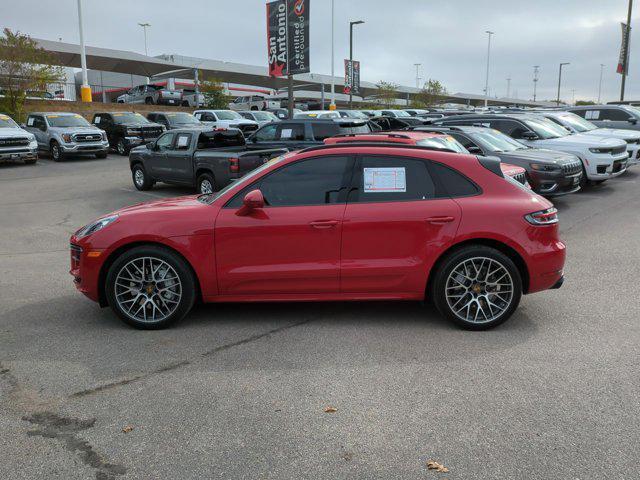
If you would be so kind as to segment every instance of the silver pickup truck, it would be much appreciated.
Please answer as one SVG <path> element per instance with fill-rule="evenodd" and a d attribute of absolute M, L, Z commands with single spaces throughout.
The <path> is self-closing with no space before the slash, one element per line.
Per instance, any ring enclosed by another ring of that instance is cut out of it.
<path fill-rule="evenodd" d="M 0 160 L 22 160 L 26 164 L 34 164 L 37 160 L 37 143 L 34 135 L 24 130 L 12 119 L 8 115 L 0 114 Z"/>
<path fill-rule="evenodd" d="M 38 147 L 40 151 L 48 152 L 54 161 L 59 161 L 71 154 L 93 154 L 98 158 L 106 158 L 109 150 L 109 143 L 105 132 L 92 125 L 79 114 L 56 112 L 35 112 L 28 115 L 25 129 L 36 137 Z"/>
<path fill-rule="evenodd" d="M 147 84 L 149 85 L 140 85 L 133 88 L 126 93 L 117 97 L 117 103 L 138 104 L 155 104 L 174 105 L 178 106 L 182 104 L 182 92 L 175 90 L 171 90 L 159 85 Z"/>

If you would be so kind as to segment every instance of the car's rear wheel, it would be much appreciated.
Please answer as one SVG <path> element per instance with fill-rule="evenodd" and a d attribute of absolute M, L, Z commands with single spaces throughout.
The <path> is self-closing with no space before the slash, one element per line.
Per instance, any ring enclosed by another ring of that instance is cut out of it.
<path fill-rule="evenodd" d="M 153 180 L 149 177 L 144 168 L 141 164 L 135 164 L 132 169 L 132 178 L 134 185 L 138 190 L 143 191 L 151 189 L 153 185 Z"/>
<path fill-rule="evenodd" d="M 190 268 L 182 258 L 172 251 L 162 247 L 150 245 L 137 247 L 127 251 L 115 260 L 108 272 L 105 286 L 107 299 L 114 312 L 128 324 L 138 329 L 156 329 L 163 328 L 185 317 L 195 302 L 195 280 Z"/>
<path fill-rule="evenodd" d="M 148 96 L 145 100 L 145 104 L 154 104 L 153 98 L 149 97 Z"/>
<path fill-rule="evenodd" d="M 464 328 L 474 330 L 485 330 L 496 326 L 507 320 L 518 306 L 522 293 L 522 280 L 518 269 L 510 258 L 496 249 L 481 245 L 472 245 L 454 252 L 445 258 L 436 274 L 432 293 L 435 304 L 441 314 Z"/>
<path fill-rule="evenodd" d="M 210 194 L 214 193 L 215 189 L 215 184 L 214 179 L 212 175 L 207 173 L 204 173 L 198 177 L 197 182 L 197 191 L 201 194 Z"/>
<path fill-rule="evenodd" d="M 54 160 L 52 161 L 58 162 L 64 159 L 64 154 L 58 143 L 56 141 L 52 141 L 50 145 L 50 157 Z"/>
<path fill-rule="evenodd" d="M 123 138 L 122 140 L 122 138 L 118 140 L 116 146 L 117 153 L 123 156 L 127 156 L 129 154 L 129 150 L 126 145 Z"/>

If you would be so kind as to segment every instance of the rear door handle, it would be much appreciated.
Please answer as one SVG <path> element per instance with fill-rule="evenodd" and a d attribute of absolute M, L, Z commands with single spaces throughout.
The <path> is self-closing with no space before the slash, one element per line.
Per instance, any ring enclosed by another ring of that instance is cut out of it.
<path fill-rule="evenodd" d="M 449 223 L 455 220 L 456 219 L 452 216 L 432 216 L 434 217 L 430 217 L 425 220 L 429 223 L 438 225 L 441 224 Z"/>
<path fill-rule="evenodd" d="M 340 223 L 336 220 L 326 220 L 322 221 L 314 221 L 310 222 L 310 226 L 314 228 L 321 229 L 325 229 L 334 227 Z"/>

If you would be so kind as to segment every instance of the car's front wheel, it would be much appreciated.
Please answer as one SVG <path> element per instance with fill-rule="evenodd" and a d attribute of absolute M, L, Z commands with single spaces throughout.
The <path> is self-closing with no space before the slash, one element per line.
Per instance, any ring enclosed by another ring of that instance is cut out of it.
<path fill-rule="evenodd" d="M 151 189 L 153 185 L 152 179 L 148 176 L 144 167 L 140 164 L 135 164 L 132 169 L 132 178 L 134 185 L 138 190 L 143 191 Z"/>
<path fill-rule="evenodd" d="M 52 141 L 50 145 L 50 157 L 54 160 L 52 161 L 58 162 L 64 159 L 64 155 L 60 146 L 56 141 Z"/>
<path fill-rule="evenodd" d="M 185 261 L 173 251 L 159 246 L 150 245 L 137 247 L 127 251 L 116 259 L 109 269 L 105 283 L 106 297 L 113 311 L 128 324 L 138 329 L 156 329 L 163 328 L 185 317 L 195 302 L 195 281 L 191 270 Z"/>
<path fill-rule="evenodd" d="M 518 269 L 510 258 L 496 249 L 481 245 L 472 245 L 456 251 L 445 258 L 436 274 L 432 292 L 434 302 L 441 314 L 464 328 L 475 330 L 485 330 L 496 326 L 507 320 L 518 306 L 522 293 L 522 280 Z"/>

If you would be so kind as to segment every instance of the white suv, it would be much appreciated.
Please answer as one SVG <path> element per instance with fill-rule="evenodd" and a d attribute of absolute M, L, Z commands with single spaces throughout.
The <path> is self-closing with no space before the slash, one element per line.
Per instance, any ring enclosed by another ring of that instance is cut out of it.
<path fill-rule="evenodd" d="M 549 120 L 539 115 L 512 113 L 480 115 L 461 115 L 437 120 L 435 124 L 448 125 L 464 125 L 489 127 L 498 130 L 531 147 L 555 150 L 576 155 L 581 159 L 587 180 L 598 183 L 622 174 L 626 171 L 628 155 L 626 142 L 618 139 L 597 137 L 592 135 L 578 134 L 571 134 L 568 130 Z"/>
<path fill-rule="evenodd" d="M 571 112 L 555 110 L 542 110 L 537 113 L 554 122 L 566 128 L 573 133 L 579 133 L 592 136 L 604 138 L 613 138 L 622 140 L 627 143 L 627 150 L 629 154 L 628 166 L 640 163 L 640 131 L 626 129 L 600 128 L 594 124 L 578 115 Z"/>

